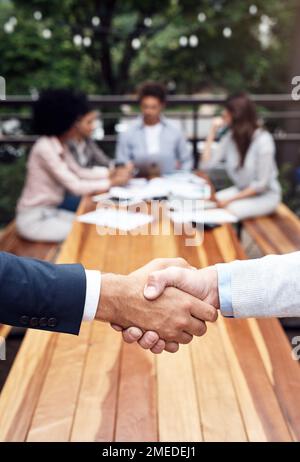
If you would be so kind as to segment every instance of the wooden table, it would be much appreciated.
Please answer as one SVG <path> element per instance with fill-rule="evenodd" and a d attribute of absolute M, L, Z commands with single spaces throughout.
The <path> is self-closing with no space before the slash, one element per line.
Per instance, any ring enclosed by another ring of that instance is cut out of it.
<path fill-rule="evenodd" d="M 217 323 L 209 325 L 207 336 L 194 340 L 190 345 L 182 346 L 176 355 L 165 354 L 156 357 L 136 346 L 122 343 L 121 336 L 107 325 L 97 322 L 83 324 L 79 337 L 31 330 L 27 333 L 0 398 L 0 441 L 285 441 L 300 440 L 300 373 L 298 363 L 292 359 L 290 345 L 277 320 L 225 320 L 220 315 Z M 231 226 L 223 226 L 205 233 L 204 245 L 186 248 L 183 237 L 173 236 L 98 236 L 94 226 L 75 223 L 72 231 L 60 253 L 59 262 L 82 262 L 88 269 L 97 268 L 126 274 L 156 257 L 184 256 L 192 265 L 201 267 L 211 264 L 245 257 Z M 81 203 L 81 212 L 92 207 L 87 199 Z"/>

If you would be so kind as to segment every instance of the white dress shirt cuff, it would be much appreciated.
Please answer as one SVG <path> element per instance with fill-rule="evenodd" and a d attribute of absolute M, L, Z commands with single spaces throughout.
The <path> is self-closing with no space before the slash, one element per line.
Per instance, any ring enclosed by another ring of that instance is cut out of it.
<path fill-rule="evenodd" d="M 86 276 L 86 293 L 84 309 L 83 317 L 83 321 L 90 321 L 94 320 L 96 313 L 99 301 L 101 288 L 101 275 L 100 271 L 90 270 L 85 270 Z"/>

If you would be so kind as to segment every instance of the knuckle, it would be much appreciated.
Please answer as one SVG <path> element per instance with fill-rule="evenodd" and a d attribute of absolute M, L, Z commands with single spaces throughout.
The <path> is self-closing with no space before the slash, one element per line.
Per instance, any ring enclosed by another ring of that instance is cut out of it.
<path fill-rule="evenodd" d="M 201 324 L 200 331 L 199 333 L 201 334 L 198 336 L 203 336 L 207 331 L 207 327 L 205 323 L 204 322 Z"/>
<path fill-rule="evenodd" d="M 185 335 L 182 339 L 182 343 L 184 344 L 188 344 L 193 340 L 193 336 Z"/>
<path fill-rule="evenodd" d="M 181 330 L 185 328 L 187 325 L 187 321 L 186 317 L 182 316 L 180 317 L 178 317 L 176 324 L 177 329 Z"/>
<path fill-rule="evenodd" d="M 193 303 L 189 300 L 187 301 L 186 301 L 184 305 L 184 309 L 185 313 L 190 313 L 193 307 Z"/>
<path fill-rule="evenodd" d="M 215 322 L 218 318 L 218 313 L 216 309 L 214 308 L 213 308 L 209 310 L 209 321 L 211 322 Z"/>
<path fill-rule="evenodd" d="M 176 259 L 176 263 L 181 266 L 189 266 L 188 262 L 183 258 L 181 257 L 177 257 Z"/>

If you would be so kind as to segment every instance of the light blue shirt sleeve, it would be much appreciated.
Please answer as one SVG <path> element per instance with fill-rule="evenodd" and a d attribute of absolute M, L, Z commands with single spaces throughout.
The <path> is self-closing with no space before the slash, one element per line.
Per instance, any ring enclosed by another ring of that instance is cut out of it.
<path fill-rule="evenodd" d="M 224 317 L 234 317 L 232 302 L 231 279 L 232 274 L 231 265 L 227 264 L 217 264 L 216 267 L 218 275 L 218 288 L 219 292 L 220 308 L 221 312 Z"/>

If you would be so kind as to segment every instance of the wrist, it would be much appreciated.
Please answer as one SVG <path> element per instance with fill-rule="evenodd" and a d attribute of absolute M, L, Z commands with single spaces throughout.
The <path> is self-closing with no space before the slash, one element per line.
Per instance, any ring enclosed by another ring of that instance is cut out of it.
<path fill-rule="evenodd" d="M 102 274 L 101 288 L 101 292 L 96 313 L 96 319 L 100 321 L 112 323 L 119 321 L 120 316 L 120 312 L 122 308 L 122 300 L 124 304 L 124 290 L 122 290 L 123 285 L 123 281 L 125 278 L 125 276 L 108 273 L 106 274 Z"/>
<path fill-rule="evenodd" d="M 211 266 L 199 271 L 203 274 L 200 276 L 205 278 L 205 285 L 207 288 L 207 296 L 206 301 L 217 309 L 220 309 L 219 291 L 218 282 L 218 274 L 217 270 L 215 266 Z"/>
<path fill-rule="evenodd" d="M 214 305 L 216 309 L 220 309 L 219 289 L 218 284 L 218 274 L 217 269 L 213 266 L 211 267 L 212 275 L 212 286 L 211 284 L 212 290 L 212 301 L 213 307 Z"/>

